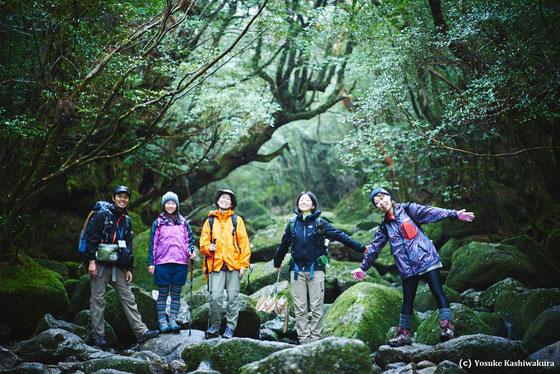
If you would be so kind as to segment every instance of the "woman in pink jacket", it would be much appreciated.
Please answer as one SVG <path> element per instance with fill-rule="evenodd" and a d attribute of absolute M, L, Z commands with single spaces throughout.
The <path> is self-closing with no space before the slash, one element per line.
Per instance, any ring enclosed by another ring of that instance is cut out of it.
<path fill-rule="evenodd" d="M 194 239 L 191 227 L 185 219 L 179 212 L 179 198 L 174 192 L 167 192 L 162 198 L 162 206 L 164 210 L 152 224 L 148 254 L 148 270 L 154 277 L 154 283 L 160 288 L 157 303 L 157 309 L 159 328 L 162 333 L 171 331 L 178 332 L 181 328 L 176 322 L 179 309 L 181 288 L 186 282 L 188 272 L 189 260 L 195 258 L 194 247 Z M 170 293 L 171 299 L 169 321 L 167 320 L 166 309 L 167 299 Z"/>

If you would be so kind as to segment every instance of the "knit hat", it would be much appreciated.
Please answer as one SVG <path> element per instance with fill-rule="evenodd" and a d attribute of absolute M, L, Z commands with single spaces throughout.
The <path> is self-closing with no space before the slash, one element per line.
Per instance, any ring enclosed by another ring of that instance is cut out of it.
<path fill-rule="evenodd" d="M 179 206 L 179 200 L 178 195 L 173 192 L 169 191 L 163 195 L 162 200 L 162 207 L 164 207 L 166 202 L 170 201 L 174 201 L 177 205 L 177 209 Z"/>
<path fill-rule="evenodd" d="M 370 196 L 371 203 L 375 205 L 374 200 L 374 196 L 380 193 L 385 194 L 389 196 L 391 196 L 391 195 L 388 191 L 383 188 L 377 188 L 373 190 Z"/>

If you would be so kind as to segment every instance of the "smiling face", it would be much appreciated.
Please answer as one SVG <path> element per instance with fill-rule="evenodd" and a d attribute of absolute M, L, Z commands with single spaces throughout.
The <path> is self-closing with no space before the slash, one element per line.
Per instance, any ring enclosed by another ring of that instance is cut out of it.
<path fill-rule="evenodd" d="M 308 194 L 305 194 L 301 195 L 298 201 L 298 209 L 303 213 L 307 213 L 313 210 L 315 207 L 312 200 Z"/>
<path fill-rule="evenodd" d="M 217 205 L 220 211 L 225 211 L 231 208 L 232 207 L 232 203 L 230 195 L 226 193 L 223 193 L 219 198 L 217 202 Z"/>
<path fill-rule="evenodd" d="M 375 206 L 379 209 L 385 212 L 389 212 L 392 208 L 392 204 L 391 197 L 388 195 L 383 193 L 379 193 L 374 196 L 374 197 L 373 201 Z"/>
<path fill-rule="evenodd" d="M 169 215 L 171 215 L 175 213 L 177 209 L 177 204 L 172 200 L 170 200 L 166 202 L 164 206 L 165 212 Z"/>
<path fill-rule="evenodd" d="M 112 201 L 113 199 L 114 204 L 117 209 L 121 210 L 125 209 L 128 204 L 130 200 L 130 198 L 128 194 L 124 192 L 120 192 L 113 196 Z"/>

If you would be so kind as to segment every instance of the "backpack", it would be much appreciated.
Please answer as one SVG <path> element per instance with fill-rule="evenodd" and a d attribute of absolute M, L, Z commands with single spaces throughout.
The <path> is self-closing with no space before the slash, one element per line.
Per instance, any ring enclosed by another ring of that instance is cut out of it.
<path fill-rule="evenodd" d="M 78 251 L 79 251 L 79 256 L 82 261 L 82 266 L 86 261 L 85 254 L 86 250 L 86 246 L 87 236 L 91 229 L 91 218 L 100 211 L 104 211 L 110 213 L 109 207 L 111 203 L 104 201 L 98 201 L 94 206 L 88 215 L 84 223 L 84 225 L 80 235 Z M 107 222 L 106 221 L 103 234 L 104 238 L 107 235 L 106 230 Z"/>
<path fill-rule="evenodd" d="M 237 217 L 235 214 L 231 216 L 233 226 L 232 235 L 235 239 L 235 243 L 237 244 L 237 248 L 239 252 L 241 252 L 239 244 L 237 234 L 236 236 L 237 222 Z M 209 219 L 210 237 L 212 243 L 213 241 L 213 237 L 212 232 L 214 220 L 215 216 L 210 216 Z"/>

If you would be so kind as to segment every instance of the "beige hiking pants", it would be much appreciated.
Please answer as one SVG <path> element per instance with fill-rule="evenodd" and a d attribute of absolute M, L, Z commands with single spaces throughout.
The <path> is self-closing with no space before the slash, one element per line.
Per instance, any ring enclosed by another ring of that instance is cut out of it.
<path fill-rule="evenodd" d="M 309 271 L 298 271 L 298 280 L 294 280 L 294 271 L 290 271 L 291 289 L 294 306 L 296 322 L 296 329 L 300 343 L 305 343 L 317 340 L 321 338 L 323 326 L 324 283 L 325 281 L 325 272 L 317 269 L 312 280 Z M 311 323 L 308 322 L 308 296 L 309 298 L 309 305 L 311 312 Z"/>

